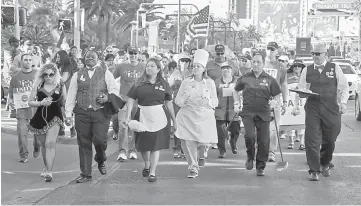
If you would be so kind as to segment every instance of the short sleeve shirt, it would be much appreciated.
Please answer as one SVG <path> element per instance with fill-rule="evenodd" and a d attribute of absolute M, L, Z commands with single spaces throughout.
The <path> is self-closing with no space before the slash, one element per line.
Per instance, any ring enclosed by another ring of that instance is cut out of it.
<path fill-rule="evenodd" d="M 264 69 L 266 73 L 267 73 L 276 79 L 279 84 L 281 85 L 286 81 L 287 83 L 287 69 L 280 63 L 278 61 L 273 63 L 269 61 L 266 61 Z"/>
<path fill-rule="evenodd" d="M 170 87 L 168 83 L 166 82 L 157 81 L 153 84 L 149 82 L 139 83 L 134 84 L 130 89 L 128 93 L 128 97 L 138 101 L 139 106 L 146 106 L 161 105 L 165 103 L 165 101 L 169 101 L 172 100 L 172 96 Z"/>
<path fill-rule="evenodd" d="M 263 71 L 257 79 L 253 72 L 249 72 L 243 76 L 238 79 L 235 88 L 236 91 L 243 91 L 243 109 L 240 116 L 259 116 L 262 120 L 267 121 L 272 121 L 271 114 L 271 110 L 268 101 L 272 99 L 272 97 L 279 95 L 281 92 L 280 85 L 278 84 L 276 79 L 264 72 Z"/>
<path fill-rule="evenodd" d="M 128 92 L 132 86 L 144 72 L 145 68 L 144 64 L 140 63 L 139 63 L 135 66 L 131 65 L 128 61 L 119 65 L 116 65 L 114 70 L 113 71 L 114 78 L 116 79 L 120 77 L 120 95 L 125 96 Z"/>

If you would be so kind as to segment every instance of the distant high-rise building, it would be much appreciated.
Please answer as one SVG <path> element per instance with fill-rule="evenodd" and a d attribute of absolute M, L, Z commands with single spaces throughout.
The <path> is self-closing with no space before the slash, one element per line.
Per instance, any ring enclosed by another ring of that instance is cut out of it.
<path fill-rule="evenodd" d="M 238 20 L 239 19 L 250 19 L 252 15 L 251 14 L 253 0 L 229 0 L 229 11 L 231 11 L 237 13 Z"/>

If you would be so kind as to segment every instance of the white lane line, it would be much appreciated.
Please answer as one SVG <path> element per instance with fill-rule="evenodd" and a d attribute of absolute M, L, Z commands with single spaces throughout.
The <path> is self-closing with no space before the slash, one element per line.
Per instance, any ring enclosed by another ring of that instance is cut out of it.
<path fill-rule="evenodd" d="M 221 169 L 234 170 L 246 170 L 246 168 L 221 168 Z"/>
<path fill-rule="evenodd" d="M 100 176 L 98 180 L 92 181 L 92 184 L 91 182 L 90 187 L 92 187 L 100 182 L 104 179 L 106 179 L 112 175 L 112 173 L 113 175 L 115 171 L 119 169 L 119 168 L 122 164 L 118 162 L 116 162 L 109 170 L 107 167 L 107 174 L 103 175 Z"/>
<path fill-rule="evenodd" d="M 345 167 L 356 168 L 361 168 L 361 165 L 350 165 L 348 166 Z"/>
<path fill-rule="evenodd" d="M 7 174 L 14 175 L 15 173 L 14 172 L 6 171 L 2 171 L 2 173 Z"/>
<path fill-rule="evenodd" d="M 333 153 L 333 156 L 337 156 L 352 157 L 361 157 L 361 153 Z M 288 152 L 287 152 L 283 152 L 284 155 L 305 155 L 305 153 Z M 279 154 L 279 152 L 276 152 L 276 154 Z"/>
<path fill-rule="evenodd" d="M 24 192 L 34 192 L 46 190 L 53 190 L 56 188 L 40 188 L 36 189 L 31 189 L 21 190 L 17 190 L 15 191 Z"/>

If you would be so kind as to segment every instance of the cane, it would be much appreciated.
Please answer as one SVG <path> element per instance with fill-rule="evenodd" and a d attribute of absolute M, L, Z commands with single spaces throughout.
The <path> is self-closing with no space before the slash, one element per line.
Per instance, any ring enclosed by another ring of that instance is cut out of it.
<path fill-rule="evenodd" d="M 278 140 L 278 144 L 281 156 L 281 158 L 282 162 L 278 162 L 276 166 L 276 170 L 279 171 L 281 171 L 287 168 L 288 166 L 288 162 L 283 160 L 283 155 L 281 147 L 279 134 L 279 130 L 276 117 L 275 111 L 276 110 L 272 109 L 274 118 L 275 125 L 277 138 Z"/>

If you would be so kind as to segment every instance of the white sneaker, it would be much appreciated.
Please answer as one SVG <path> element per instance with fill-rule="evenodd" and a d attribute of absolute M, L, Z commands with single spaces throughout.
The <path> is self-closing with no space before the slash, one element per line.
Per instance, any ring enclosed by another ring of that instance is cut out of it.
<path fill-rule="evenodd" d="M 282 134 L 280 137 L 280 139 L 286 139 L 286 134 Z"/>
<path fill-rule="evenodd" d="M 46 169 L 47 168 L 44 168 L 40 176 L 43 177 L 45 177 L 47 172 Z"/>
<path fill-rule="evenodd" d="M 215 143 L 212 147 L 212 149 L 218 149 L 217 143 L 216 145 Z"/>
<path fill-rule="evenodd" d="M 124 152 L 120 152 L 120 154 L 118 156 L 117 160 L 124 161 L 128 160 L 127 159 L 127 157 L 125 153 Z"/>
<path fill-rule="evenodd" d="M 51 182 L 53 178 L 52 173 L 53 172 L 47 172 L 45 176 L 45 182 Z"/>
<path fill-rule="evenodd" d="M 136 158 L 137 160 L 137 153 L 132 151 L 131 151 L 129 155 L 129 159 L 135 160 Z"/>

